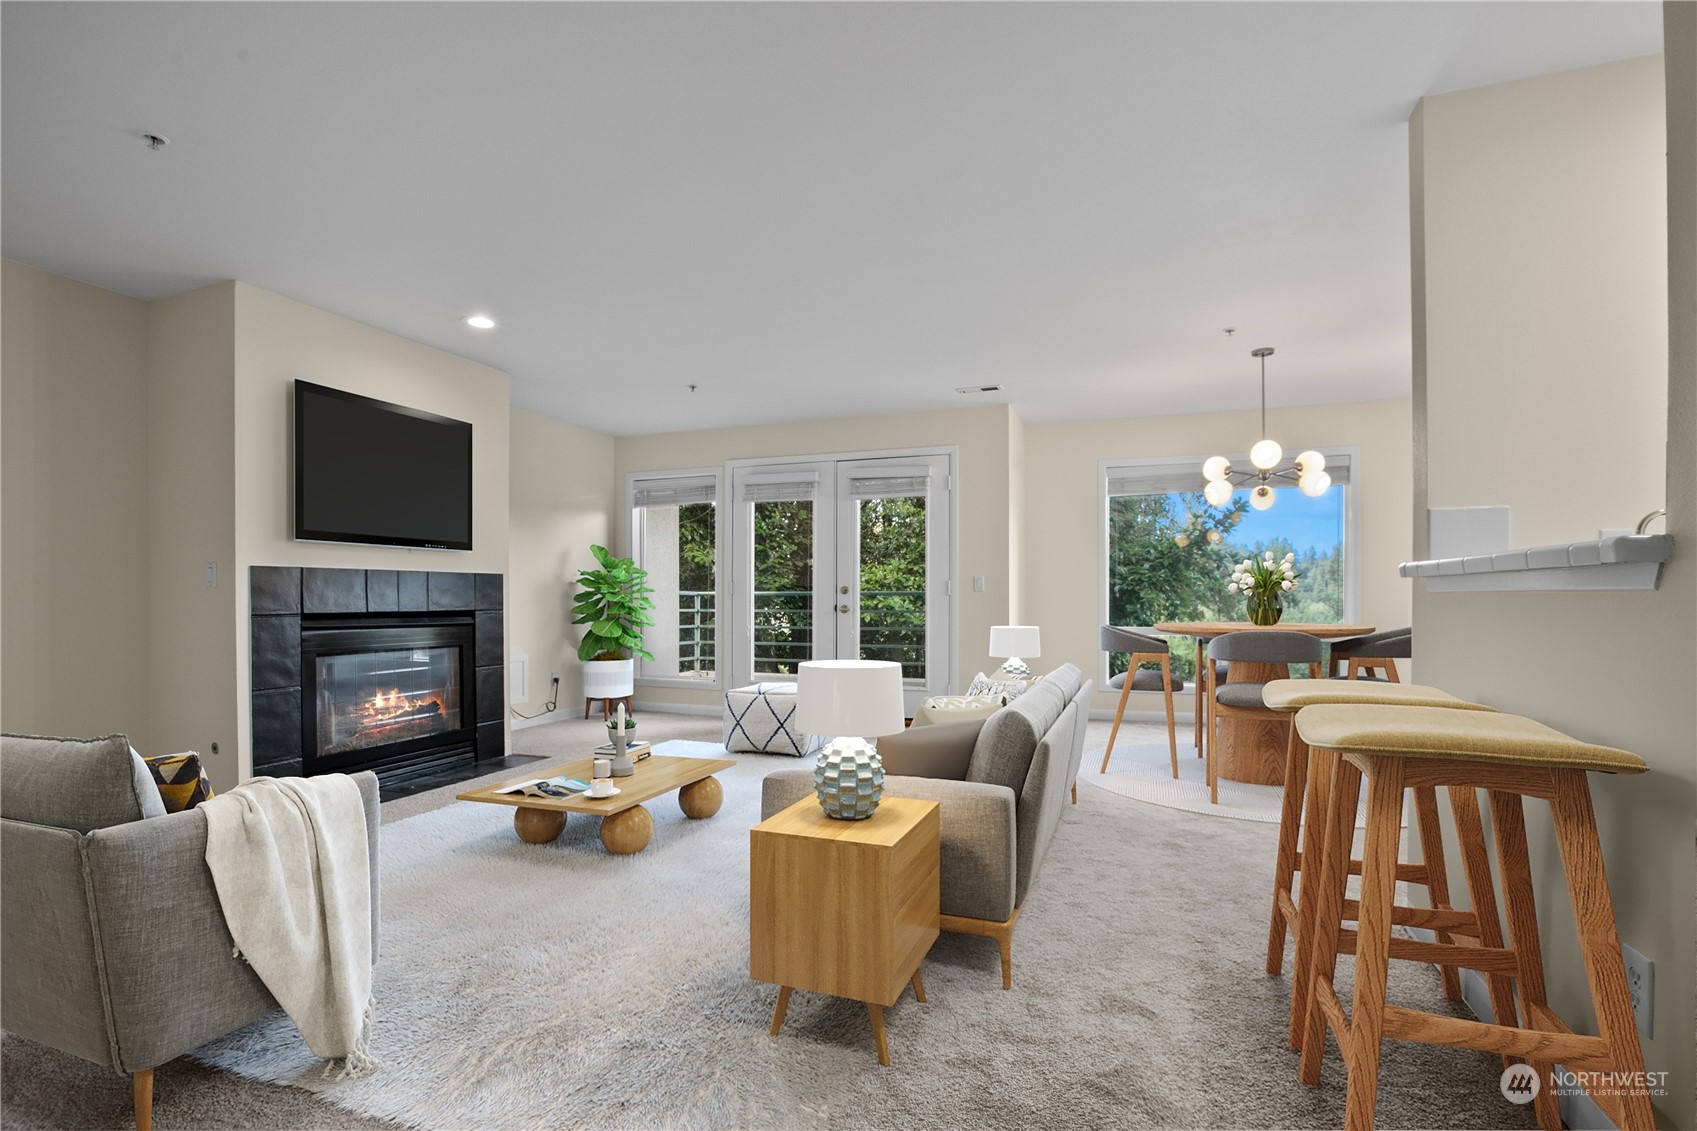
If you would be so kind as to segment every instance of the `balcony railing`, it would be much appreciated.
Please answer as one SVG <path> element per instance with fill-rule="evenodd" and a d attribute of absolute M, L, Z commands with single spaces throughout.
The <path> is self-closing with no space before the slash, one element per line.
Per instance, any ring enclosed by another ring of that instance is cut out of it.
<path fill-rule="evenodd" d="M 868 590 L 861 593 L 860 630 L 862 658 L 901 662 L 905 679 L 925 678 L 926 611 L 924 590 Z M 755 592 L 753 618 L 754 672 L 760 675 L 794 675 L 800 662 L 813 658 L 814 639 L 813 596 L 812 591 L 783 590 Z M 679 672 L 714 670 L 716 613 L 715 593 L 702 591 L 685 591 L 679 593 Z"/>

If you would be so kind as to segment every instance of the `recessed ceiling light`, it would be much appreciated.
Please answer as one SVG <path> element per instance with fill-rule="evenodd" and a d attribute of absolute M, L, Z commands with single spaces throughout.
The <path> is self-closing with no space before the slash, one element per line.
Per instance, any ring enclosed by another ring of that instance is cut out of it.
<path fill-rule="evenodd" d="M 998 392 L 1003 390 L 1003 386 L 999 384 L 988 384 L 957 387 L 955 391 L 960 394 L 968 395 L 986 393 Z"/>
<path fill-rule="evenodd" d="M 464 318 L 465 323 L 472 328 L 486 330 L 495 328 L 496 324 L 495 320 L 484 314 L 475 314 Z"/>

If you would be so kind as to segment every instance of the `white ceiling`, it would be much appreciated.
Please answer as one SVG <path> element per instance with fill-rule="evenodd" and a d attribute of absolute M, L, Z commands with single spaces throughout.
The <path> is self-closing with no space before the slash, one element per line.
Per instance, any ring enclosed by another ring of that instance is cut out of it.
<path fill-rule="evenodd" d="M 6 3 L 2 10 L 1 229 L 4 255 L 145 299 L 233 277 L 508 371 L 515 405 L 616 435 L 960 405 L 956 385 L 996 383 L 1029 423 L 1253 407 L 1259 392 L 1250 348 L 1270 344 L 1269 402 L 1292 405 L 1407 396 L 1410 371 L 1406 119 L 1420 96 L 1660 51 L 1658 3 L 1263 3 L 1173 4 L 582 4 Z M 480 334 L 460 324 L 473 310 L 493 313 L 501 328 Z M 160 153 L 138 140 L 144 130 L 172 139 Z"/>

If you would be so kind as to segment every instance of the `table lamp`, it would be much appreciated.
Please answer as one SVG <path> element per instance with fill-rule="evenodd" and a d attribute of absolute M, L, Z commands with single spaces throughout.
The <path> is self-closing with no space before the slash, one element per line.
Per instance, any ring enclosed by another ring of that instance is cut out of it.
<path fill-rule="evenodd" d="M 1001 669 L 1004 676 L 1011 679 L 1028 679 L 1032 672 L 1020 657 L 1027 655 L 1039 656 L 1041 651 L 1039 627 L 1035 626 L 993 626 L 990 633 L 989 655 L 993 657 L 1006 657 Z"/>
<path fill-rule="evenodd" d="M 843 820 L 862 820 L 873 815 L 880 801 L 884 774 L 882 763 L 869 738 L 902 731 L 905 723 L 901 665 L 894 662 L 857 660 L 828 660 L 801 662 L 797 678 L 796 727 L 805 734 L 831 736 L 827 745 L 820 751 L 815 768 L 816 795 L 826 816 Z"/>

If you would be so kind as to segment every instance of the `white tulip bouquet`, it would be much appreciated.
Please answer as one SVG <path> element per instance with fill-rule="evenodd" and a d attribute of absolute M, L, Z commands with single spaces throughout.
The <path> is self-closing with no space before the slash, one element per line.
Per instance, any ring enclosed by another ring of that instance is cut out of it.
<path fill-rule="evenodd" d="M 1282 611 L 1282 593 L 1294 590 L 1301 575 L 1294 567 L 1295 553 L 1287 553 L 1282 560 L 1275 560 L 1272 550 L 1264 551 L 1262 560 L 1247 559 L 1235 566 L 1227 587 L 1230 594 L 1244 593 L 1248 599 L 1250 618 L 1256 624 L 1275 624 Z"/>

